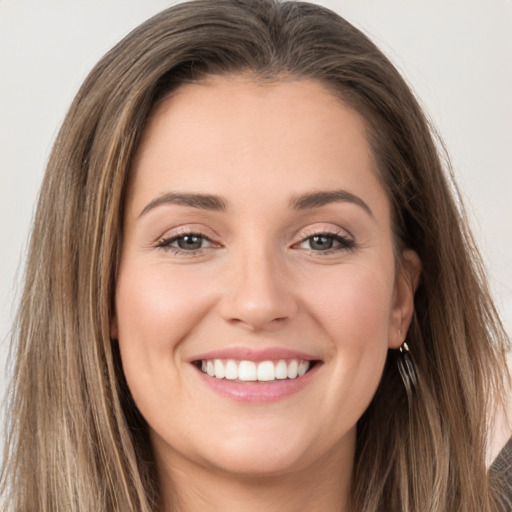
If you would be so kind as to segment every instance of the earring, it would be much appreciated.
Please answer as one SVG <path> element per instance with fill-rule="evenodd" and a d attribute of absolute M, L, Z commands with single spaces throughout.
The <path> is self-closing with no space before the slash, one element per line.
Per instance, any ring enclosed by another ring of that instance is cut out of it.
<path fill-rule="evenodd" d="M 410 399 L 414 389 L 417 385 L 417 375 L 416 373 L 408 344 L 404 341 L 398 349 L 400 353 L 398 359 L 397 365 L 408 396 Z"/>

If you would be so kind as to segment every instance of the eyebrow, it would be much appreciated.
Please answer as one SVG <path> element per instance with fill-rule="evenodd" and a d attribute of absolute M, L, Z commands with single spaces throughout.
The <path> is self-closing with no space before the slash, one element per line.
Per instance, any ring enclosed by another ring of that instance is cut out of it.
<path fill-rule="evenodd" d="M 317 208 L 333 203 L 340 202 L 345 202 L 352 203 L 359 206 L 369 214 L 373 219 L 374 216 L 372 211 L 366 202 L 359 197 L 345 190 L 334 190 L 332 191 L 321 191 L 304 194 L 293 198 L 290 203 L 291 208 L 298 210 L 303 210 Z"/>
<path fill-rule="evenodd" d="M 194 193 L 180 193 L 170 192 L 162 195 L 153 200 L 144 207 L 139 216 L 140 217 L 156 207 L 166 204 L 174 204 L 212 211 L 226 211 L 226 202 L 222 197 L 214 195 Z M 297 210 L 304 210 L 318 208 L 332 203 L 341 202 L 345 202 L 352 203 L 361 207 L 373 218 L 373 213 L 367 203 L 357 196 L 345 190 L 335 190 L 333 191 L 320 191 L 308 193 L 294 197 L 290 202 L 290 208 Z"/>
<path fill-rule="evenodd" d="M 162 195 L 153 200 L 144 207 L 139 216 L 140 217 L 156 207 L 166 204 L 174 204 L 188 206 L 201 209 L 213 211 L 224 211 L 226 208 L 226 203 L 224 199 L 218 196 L 205 194 L 191 193 L 178 193 L 170 192 Z"/>

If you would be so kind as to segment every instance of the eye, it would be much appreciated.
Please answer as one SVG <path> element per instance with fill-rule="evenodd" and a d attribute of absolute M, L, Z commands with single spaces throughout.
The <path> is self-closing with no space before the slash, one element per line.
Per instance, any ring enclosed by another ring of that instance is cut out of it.
<path fill-rule="evenodd" d="M 176 244 L 180 249 L 185 250 L 197 250 L 203 247 L 203 245 L 205 242 L 205 238 L 199 235 L 190 234 L 192 235 L 184 235 L 174 240 Z"/>
<path fill-rule="evenodd" d="M 318 233 L 306 238 L 297 245 L 301 248 L 316 252 L 329 252 L 327 253 L 351 249 L 355 247 L 355 242 L 348 238 L 339 234 L 327 233 Z"/>
<path fill-rule="evenodd" d="M 194 252 L 212 246 L 213 244 L 207 237 L 200 234 L 192 233 L 187 233 L 180 235 L 162 239 L 158 242 L 157 247 L 166 249 L 170 249 L 179 252 Z"/>
<path fill-rule="evenodd" d="M 315 235 L 306 240 L 306 241 L 311 249 L 316 250 L 322 251 L 330 249 L 334 246 L 335 241 L 332 236 L 322 235 Z"/>

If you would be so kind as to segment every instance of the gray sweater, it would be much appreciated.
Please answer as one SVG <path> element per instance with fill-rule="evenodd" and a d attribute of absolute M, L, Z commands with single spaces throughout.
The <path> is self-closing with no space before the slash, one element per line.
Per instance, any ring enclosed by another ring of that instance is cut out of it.
<path fill-rule="evenodd" d="M 512 512 L 512 438 L 511 438 L 496 459 L 490 469 L 490 474 L 491 478 L 499 488 L 501 491 L 500 495 L 502 502 L 497 512 Z"/>

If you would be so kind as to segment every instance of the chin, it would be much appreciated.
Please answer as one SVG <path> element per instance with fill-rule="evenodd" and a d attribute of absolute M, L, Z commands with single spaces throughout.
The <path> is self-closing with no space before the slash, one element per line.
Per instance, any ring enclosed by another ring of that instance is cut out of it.
<path fill-rule="evenodd" d="M 261 478 L 287 475 L 316 467 L 324 467 L 333 456 L 339 458 L 340 454 L 346 454 L 347 443 L 352 446 L 353 439 L 352 430 L 345 434 L 322 431 L 322 429 L 303 429 L 295 422 L 264 422 L 263 417 L 261 422 L 253 421 L 250 428 L 242 422 L 230 431 L 221 435 L 216 433 L 208 437 L 206 445 L 193 447 L 189 453 L 190 459 L 194 459 L 207 469 L 242 477 Z"/>
<path fill-rule="evenodd" d="M 279 476 L 292 473 L 306 467 L 312 462 L 307 460 L 303 450 L 299 447 L 287 446 L 267 446 L 263 447 L 253 446 L 247 446 L 246 444 L 230 443 L 231 445 L 218 447 L 213 456 L 208 457 L 207 464 L 212 468 L 224 473 L 235 474 L 241 477 L 262 478 Z"/>

